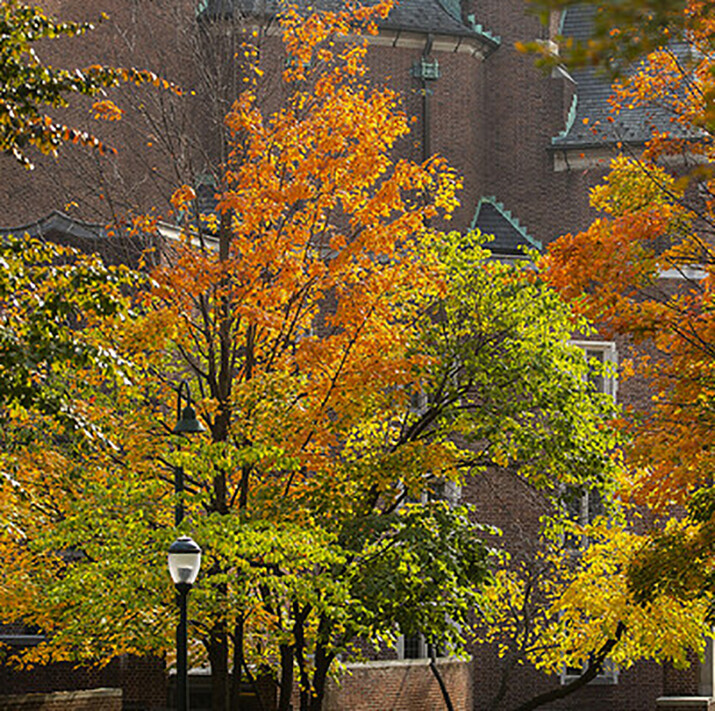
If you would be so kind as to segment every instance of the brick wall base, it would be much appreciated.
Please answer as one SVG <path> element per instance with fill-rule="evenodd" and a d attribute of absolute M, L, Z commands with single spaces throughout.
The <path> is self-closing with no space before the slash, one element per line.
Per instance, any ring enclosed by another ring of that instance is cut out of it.
<path fill-rule="evenodd" d="M 99 688 L 89 690 L 56 692 L 43 694 L 36 693 L 0 696 L 0 711 L 122 711 L 122 689 Z"/>

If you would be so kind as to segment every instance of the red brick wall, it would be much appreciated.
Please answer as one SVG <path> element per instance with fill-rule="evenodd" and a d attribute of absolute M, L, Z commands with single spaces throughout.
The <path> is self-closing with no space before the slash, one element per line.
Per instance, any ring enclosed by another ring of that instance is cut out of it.
<path fill-rule="evenodd" d="M 441 78 L 428 84 L 431 113 L 430 130 L 433 152 L 444 155 L 465 179 L 461 206 L 452 227 L 461 230 L 470 223 L 479 197 L 494 194 L 536 238 L 545 241 L 588 222 L 587 189 L 601 170 L 554 172 L 549 147 L 551 138 L 564 128 L 571 88 L 565 78 L 552 78 L 534 67 L 532 58 L 518 53 L 513 43 L 545 34 L 536 18 L 526 15 L 524 0 L 474 0 L 476 20 L 501 38 L 501 47 L 484 61 L 462 53 L 433 52 L 440 65 Z M 92 127 L 122 150 L 118 156 L 97 161 L 91 151 L 67 149 L 60 162 L 41 158 L 32 174 L 14 165 L 11 158 L 0 155 L 4 179 L 0 188 L 0 225 L 15 226 L 42 216 L 57 208 L 86 220 L 107 220 L 129 208 L 166 207 L 166 198 L 185 176 L 177 176 L 148 125 L 129 111 L 122 121 L 111 124 L 89 121 L 88 102 L 82 102 L 70 116 Z M 55 0 L 47 7 L 68 18 L 96 19 L 100 11 L 107 11 L 111 17 L 85 39 L 50 46 L 48 57 L 60 65 L 99 61 L 150 68 L 191 90 L 198 84 L 189 40 L 192 2 L 164 0 L 138 4 L 120 0 L 98 0 L 90 5 L 82 0 Z M 412 63 L 420 57 L 422 48 L 371 47 L 369 61 L 377 81 L 386 80 L 403 94 L 405 110 L 416 119 L 413 132 L 400 149 L 402 154 L 421 159 L 422 113 L 421 83 L 411 76 Z M 201 173 L 206 157 L 190 150 L 192 134 L 215 133 L 186 97 L 190 107 L 176 113 L 175 149 L 187 167 Z M 126 109 L 141 99 L 148 106 L 171 101 L 171 95 L 129 89 L 120 93 L 117 102 Z"/>
<path fill-rule="evenodd" d="M 445 703 L 438 684 L 426 660 L 407 660 L 350 665 L 346 673 L 336 682 L 330 683 L 322 711 L 428 711 L 445 709 Z M 471 663 L 464 661 L 439 660 L 437 664 L 451 698 L 455 711 L 470 711 L 472 707 L 470 682 Z"/>
<path fill-rule="evenodd" d="M 508 208 L 532 236 L 546 244 L 558 236 L 587 226 L 594 216 L 588 205 L 588 190 L 604 173 L 604 164 L 585 169 L 554 172 L 553 157 L 549 150 L 551 139 L 564 129 L 574 90 L 573 83 L 563 74 L 548 74 L 534 66 L 533 57 L 521 54 L 514 43 L 548 38 L 549 32 L 535 16 L 527 14 L 524 0 L 465 0 L 469 11 L 474 13 L 478 22 L 501 39 L 501 47 L 481 65 L 479 109 L 476 115 L 467 119 L 480 125 L 477 149 L 482 157 L 479 189 L 486 195 L 493 195 Z"/>
<path fill-rule="evenodd" d="M 35 692 L 47 693 L 61 691 L 72 691 L 102 687 L 119 688 L 123 690 L 124 705 L 139 709 L 165 708 L 167 696 L 167 681 L 164 660 L 156 658 L 145 658 L 126 656 L 114 660 L 104 667 L 79 667 L 67 662 L 56 663 L 25 670 L 19 670 L 12 666 L 0 665 L 0 691 L 4 694 L 25 694 Z"/>

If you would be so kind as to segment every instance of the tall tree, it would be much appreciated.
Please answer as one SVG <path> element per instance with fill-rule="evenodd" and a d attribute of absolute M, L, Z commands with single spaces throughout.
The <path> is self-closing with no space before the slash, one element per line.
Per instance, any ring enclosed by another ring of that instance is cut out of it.
<path fill-rule="evenodd" d="M 426 223 L 454 207 L 457 179 L 438 157 L 421 166 L 392 158 L 395 143 L 409 132 L 395 93 L 365 81 L 364 48 L 336 38 L 355 34 L 355 24 L 388 7 L 304 18 L 288 13 L 282 23 L 287 53 L 285 102 L 273 113 L 261 108 L 251 81 L 226 119 L 235 139 L 216 213 L 191 223 L 166 252 L 131 321 L 102 329 L 113 351 L 125 355 L 127 384 L 88 378 L 72 377 L 73 398 L 105 440 L 69 441 L 46 426 L 35 428 L 37 445 L 8 454 L 14 466 L 48 475 L 4 487 L 8 556 L 16 569 L 2 583 L 8 614 L 38 621 L 52 636 L 31 656 L 71 658 L 169 646 L 159 610 L 170 598 L 155 564 L 171 535 L 166 479 L 160 461 L 183 466 L 189 482 L 186 525 L 206 550 L 206 571 L 193 599 L 202 608 L 192 627 L 212 667 L 214 708 L 237 707 L 240 678 L 266 666 L 278 670 L 281 709 L 289 706 L 296 672 L 302 708 L 319 709 L 328 672 L 343 652 L 359 653 L 359 640 L 377 641 L 417 631 L 453 650 L 462 649 L 464 624 L 487 577 L 487 546 L 469 511 L 434 500 L 438 488 L 491 465 L 509 469 L 556 496 L 559 483 L 606 477 L 610 436 L 601 423 L 610 406 L 587 389 L 582 356 L 565 343 L 572 324 L 567 310 L 554 294 L 524 273 L 493 263 L 472 237 L 430 233 Z M 206 438 L 167 454 L 145 404 L 168 399 L 173 377 L 191 374 L 200 382 L 200 408 L 210 430 Z M 175 208 L 186 216 L 195 193 L 187 186 L 175 193 Z M 110 600 L 84 596 L 79 615 L 77 593 L 89 586 L 98 591 L 114 590 Z M 46 517 L 31 518 L 36 506 L 45 507 Z"/>
<path fill-rule="evenodd" d="M 710 600 L 713 559 L 710 541 L 712 454 L 712 402 L 713 334 L 712 304 L 714 203 L 713 159 L 713 72 L 712 15 L 708 2 L 681 2 L 667 12 L 680 11 L 676 23 L 663 23 L 661 37 L 673 40 L 656 48 L 614 84 L 614 115 L 628 107 L 647 106 L 668 114 L 666 125 L 658 125 L 644 151 L 615 159 L 603 184 L 592 190 L 591 203 L 601 214 L 585 232 L 560 238 L 551 248 L 547 261 L 551 282 L 576 303 L 578 311 L 602 323 L 605 332 L 626 335 L 638 348 L 633 359 L 623 364 L 622 375 L 642 378 L 650 386 L 650 402 L 629 412 L 621 424 L 634 436 L 628 454 L 632 477 L 624 483 L 624 496 L 651 509 L 669 523 L 656 529 L 633 565 L 633 586 L 645 600 L 669 591 L 687 599 L 701 595 Z M 688 507 L 690 514 L 683 522 L 671 517 L 674 507 Z"/>

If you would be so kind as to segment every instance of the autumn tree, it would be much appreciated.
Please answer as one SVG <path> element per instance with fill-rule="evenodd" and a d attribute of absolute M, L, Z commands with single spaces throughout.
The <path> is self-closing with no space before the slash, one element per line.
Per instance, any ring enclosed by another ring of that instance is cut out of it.
<path fill-rule="evenodd" d="M 288 15 L 283 23 L 290 60 L 285 75 L 290 92 L 284 108 L 266 118 L 251 92 L 242 95 L 227 122 L 236 132 L 235 152 L 219 202 L 220 216 L 207 222 L 218 245 L 180 249 L 175 262 L 153 276 L 164 286 L 156 294 L 193 326 L 177 345 L 204 384 L 212 412 L 211 439 L 250 452 L 262 442 L 291 452 L 291 462 L 252 459 L 210 471 L 207 509 L 234 520 L 275 520 L 275 515 L 294 517 L 297 511 L 321 511 L 309 521 L 311 530 L 350 531 L 356 516 L 376 520 L 339 560 L 351 564 L 371 548 L 376 526 L 406 514 L 397 506 L 406 495 L 421 496 L 430 478 L 455 479 L 452 436 L 461 426 L 466 436 L 475 419 L 464 407 L 458 419 L 456 405 L 473 384 L 458 380 L 460 370 L 452 359 L 445 362 L 455 373 L 442 372 L 436 405 L 397 435 L 396 421 L 410 394 L 420 395 L 412 380 L 416 363 L 426 361 L 426 352 L 405 350 L 419 313 L 432 313 L 416 293 L 433 298 L 440 281 L 418 237 L 435 207 L 451 208 L 453 179 L 436 159 L 421 167 L 389 158 L 396 139 L 406 134 L 407 123 L 391 91 L 372 89 L 361 80 L 364 47 L 329 44 L 335 29 L 347 34 L 347 27 L 318 14 L 308 20 Z M 443 607 L 435 604 L 435 596 L 404 595 L 371 611 L 381 625 L 373 629 L 345 604 L 329 606 L 323 591 L 316 600 L 303 593 L 282 604 L 274 591 L 276 570 L 271 581 L 255 586 L 285 640 L 280 646 L 282 705 L 287 705 L 295 663 L 305 706 L 318 707 L 331 661 L 356 637 L 378 638 L 394 628 L 398 608 L 405 614 L 401 625 L 420 626 L 427 636 L 450 638 Z M 204 635 L 216 687 L 214 704 L 221 704 L 228 651 L 233 648 L 233 667 L 248 669 L 250 630 L 254 623 L 238 606 L 230 619 L 222 613 Z M 538 429 L 509 434 L 481 423 L 480 437 L 472 431 L 472 441 L 484 439 L 493 450 L 465 462 L 522 460 L 526 477 L 529 457 L 537 459 L 554 451 L 535 447 Z M 335 584 L 342 567 L 324 560 L 321 567 Z M 448 616 L 455 621 L 469 608 L 464 596 Z M 220 582 L 234 562 L 225 560 L 212 571 Z M 204 275 L 209 291 L 197 290 L 196 274 Z M 264 511 L 278 499 L 287 512 Z M 177 194 L 177 203 L 193 196 L 188 188 Z M 591 467 L 604 466 L 596 447 Z M 307 652 L 315 659 L 311 680 Z M 420 608 L 404 604 L 413 598 Z M 540 444 L 557 441 L 543 436 Z M 415 550 L 430 550 L 426 542 Z M 322 580 L 321 590 L 333 588 Z"/>
<path fill-rule="evenodd" d="M 525 541 L 509 542 L 510 555 L 494 570 L 493 583 L 485 589 L 481 605 L 484 616 L 477 626 L 477 643 L 493 646 L 498 655 L 498 683 L 493 694 L 482 703 L 489 710 L 531 711 L 571 695 L 598 677 L 616 669 L 621 672 L 646 659 L 683 668 L 690 666 L 693 656 L 702 654 L 710 631 L 707 600 L 693 598 L 677 599 L 663 590 L 656 591 L 646 600 L 634 593 L 630 573 L 632 562 L 642 551 L 645 539 L 634 527 L 623 509 L 613 508 L 586 526 L 562 518 L 545 527 L 539 536 L 531 536 Z M 509 687 L 524 664 L 550 676 L 551 685 L 544 684 L 540 692 L 526 698 L 510 695 Z"/>
<path fill-rule="evenodd" d="M 591 203 L 601 214 L 585 232 L 562 237 L 553 244 L 546 261 L 552 283 L 574 302 L 578 311 L 601 323 L 605 333 L 625 335 L 636 347 L 634 358 L 623 365 L 622 375 L 642 378 L 650 386 L 650 402 L 627 413 L 621 424 L 633 437 L 627 452 L 631 475 L 623 484 L 623 497 L 650 508 L 659 521 L 630 565 L 633 595 L 646 602 L 663 593 L 684 600 L 711 600 L 713 564 L 711 534 L 713 320 L 712 315 L 713 245 L 713 181 L 712 168 L 713 69 L 711 4 L 706 2 L 665 3 L 658 43 L 614 83 L 613 114 L 634 106 L 646 106 L 663 119 L 653 121 L 652 136 L 642 153 L 633 151 L 616 159 L 602 184 L 592 190 Z M 630 24 L 623 31 L 637 37 L 641 30 Z M 649 3 L 628 3 L 627 8 L 651 7 Z"/>
<path fill-rule="evenodd" d="M 162 652 L 173 647 L 166 618 L 173 605 L 162 558 L 173 537 L 171 467 L 182 465 L 188 478 L 185 526 L 205 549 L 204 574 L 193 595 L 192 652 L 212 667 L 214 708 L 238 707 L 240 683 L 267 669 L 280 685 L 279 708 L 286 709 L 297 685 L 302 709 L 319 709 L 328 675 L 342 657 L 359 658 L 366 644 L 392 643 L 398 633 L 422 633 L 431 644 L 460 653 L 474 603 L 486 611 L 490 561 L 485 533 L 470 510 L 438 500 L 440 490 L 490 468 L 521 478 L 558 503 L 567 487 L 611 485 L 613 436 L 603 420 L 613 414 L 612 403 L 589 389 L 582 354 L 566 343 L 574 329 L 588 330 L 532 270 L 493 263 L 474 236 L 433 232 L 428 227 L 455 205 L 456 176 L 436 157 L 422 166 L 394 159 L 396 142 L 409 133 L 396 93 L 369 83 L 363 61 L 366 47 L 345 42 L 371 11 L 303 17 L 288 12 L 281 23 L 286 54 L 284 98 L 273 111 L 261 101 L 262 66 L 249 32 L 243 40 L 247 85 L 225 120 L 232 137 L 217 189 L 217 211 L 197 219 L 196 195 L 189 185 L 175 191 L 174 206 L 184 221 L 131 310 L 111 273 L 89 264 L 86 273 L 111 290 L 83 290 L 43 252 L 43 273 L 5 289 L 3 308 L 25 327 L 35 361 L 27 371 L 11 371 L 26 385 L 46 384 L 54 409 L 11 395 L 3 421 L 2 548 L 5 561 L 0 596 L 5 618 L 38 624 L 49 637 L 25 656 L 28 663 L 59 659 L 105 661 L 120 653 Z M 580 579 L 597 580 L 605 559 L 585 556 L 582 569 L 564 568 L 567 595 L 555 593 L 541 630 L 560 642 L 540 658 L 554 669 L 565 648 L 574 664 L 610 644 L 623 620 L 610 609 L 599 627 L 611 591 L 582 600 L 574 592 Z M 156 403 L 172 402 L 176 380 L 190 376 L 209 434 L 195 442 L 168 445 L 172 422 Z M 61 339 L 55 338 L 56 321 L 33 328 L 37 296 L 61 306 Z M 491 597 L 493 630 L 504 623 L 494 599 L 518 603 L 519 593 L 498 570 L 495 579 L 507 596 Z M 628 600 L 619 570 L 605 581 Z M 103 293 L 116 305 L 103 311 Z"/>
<path fill-rule="evenodd" d="M 364 64 L 365 44 L 344 41 L 389 6 L 302 17 L 287 11 L 281 22 L 285 50 L 284 101 L 273 111 L 256 99 L 262 68 L 257 63 L 226 120 L 233 137 L 216 212 L 192 221 L 193 188 L 182 186 L 174 195 L 174 207 L 186 220 L 127 317 L 111 313 L 102 324 L 77 323 L 121 358 L 118 371 L 78 367 L 64 372 L 73 403 L 87 424 L 79 438 L 23 411 L 7 427 L 32 427 L 33 439 L 6 453 L 6 466 L 28 475 L 5 481 L 2 492 L 6 568 L 0 592 L 8 619 L 31 620 L 48 632 L 47 642 L 28 653 L 27 660 L 108 658 L 119 653 L 172 649 L 165 611 L 172 601 L 162 561 L 172 530 L 171 466 L 182 465 L 188 480 L 185 527 L 205 549 L 204 573 L 193 595 L 192 650 L 211 664 L 214 709 L 238 708 L 240 681 L 268 668 L 280 686 L 279 708 L 286 709 L 297 685 L 302 709 L 319 709 L 329 673 L 344 655 L 357 657 L 365 647 L 416 632 L 456 653 L 464 649 L 467 620 L 489 576 L 486 534 L 469 509 L 439 501 L 439 489 L 492 467 L 521 477 L 557 500 L 563 486 L 610 481 L 612 434 L 604 424 L 613 404 L 589 389 L 582 353 L 567 343 L 574 321 L 560 298 L 523 266 L 516 269 L 491 261 L 475 236 L 433 232 L 428 225 L 453 209 L 458 179 L 437 156 L 421 166 L 394 157 L 395 143 L 408 134 L 409 122 L 394 91 L 369 84 Z M 167 435 L 173 425 L 156 404 L 171 401 L 175 381 L 190 376 L 208 434 L 171 449 Z"/>
<path fill-rule="evenodd" d="M 715 6 L 710 0 L 695 2 L 684 0 L 526 0 L 527 7 L 540 16 L 543 23 L 548 25 L 551 13 L 565 12 L 572 5 L 592 6 L 594 10 L 592 32 L 586 42 L 567 37 L 559 37 L 559 55 L 550 55 L 548 47 L 533 44 L 529 47 L 538 54 L 542 63 L 552 66 L 559 63 L 564 63 L 569 66 L 596 65 L 611 77 L 627 74 L 633 62 L 667 45 L 675 38 L 684 37 L 696 26 L 706 21 Z"/>

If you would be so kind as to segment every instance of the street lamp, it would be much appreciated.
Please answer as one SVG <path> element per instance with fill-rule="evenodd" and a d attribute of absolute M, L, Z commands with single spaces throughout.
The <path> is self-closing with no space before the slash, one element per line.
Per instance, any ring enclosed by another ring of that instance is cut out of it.
<path fill-rule="evenodd" d="M 197 418 L 195 410 L 192 405 L 190 389 L 187 381 L 183 380 L 179 383 L 177 393 L 176 414 L 177 422 L 172 432 L 174 434 L 188 434 L 205 432 L 204 428 Z M 174 469 L 174 480 L 176 497 L 175 512 L 175 525 L 177 526 L 182 522 L 184 514 L 183 502 L 184 480 L 184 474 L 183 467 L 177 465 Z M 182 409 L 182 393 L 185 389 L 185 405 Z"/>
<path fill-rule="evenodd" d="M 168 565 L 170 574 L 178 593 L 178 600 L 180 616 L 176 634 L 177 666 L 177 687 L 176 691 L 177 705 L 177 711 L 189 711 L 188 685 L 187 650 L 187 602 L 188 594 L 199 573 L 201 561 L 201 549 L 190 537 L 183 535 L 176 540 L 169 548 L 168 555 Z"/>

